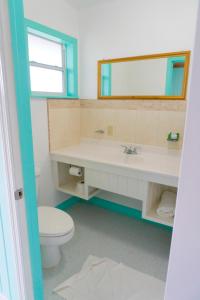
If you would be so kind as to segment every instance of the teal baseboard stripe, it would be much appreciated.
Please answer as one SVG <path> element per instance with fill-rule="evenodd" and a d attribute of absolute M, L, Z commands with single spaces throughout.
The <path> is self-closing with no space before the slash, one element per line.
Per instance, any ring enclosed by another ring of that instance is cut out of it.
<path fill-rule="evenodd" d="M 61 203 L 56 206 L 56 208 L 60 209 L 61 210 L 65 210 L 70 208 L 80 202 L 80 199 L 76 197 L 70 197 L 70 198 Z"/>
<path fill-rule="evenodd" d="M 103 199 L 97 197 L 93 197 L 88 203 L 92 205 L 94 205 L 98 206 L 102 208 L 104 208 L 113 212 L 119 213 L 130 217 L 134 217 L 136 219 L 141 219 L 141 211 L 136 209 L 132 208 L 116 203 Z"/>
<path fill-rule="evenodd" d="M 142 218 L 142 221 L 146 223 L 151 224 L 154 226 L 162 228 L 166 230 L 171 231 L 173 230 L 173 227 L 159 223 L 148 220 Z"/>
<path fill-rule="evenodd" d="M 142 214 L 140 210 L 133 208 L 128 207 L 120 204 L 109 201 L 105 199 L 97 198 L 99 197 L 94 197 L 88 201 L 75 197 L 72 197 L 57 206 L 57 208 L 62 209 L 60 210 L 65 210 L 70 208 L 78 203 L 81 203 L 87 205 L 92 205 L 100 207 L 116 213 L 117 213 L 130 217 L 132 217 L 143 222 L 151 224 L 151 225 L 159 227 L 167 230 L 172 231 L 172 227 L 158 223 L 144 219 L 142 218 Z"/>

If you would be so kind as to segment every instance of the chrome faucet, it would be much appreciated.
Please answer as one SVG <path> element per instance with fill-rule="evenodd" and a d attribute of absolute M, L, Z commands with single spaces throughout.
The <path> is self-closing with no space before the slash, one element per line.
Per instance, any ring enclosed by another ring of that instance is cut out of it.
<path fill-rule="evenodd" d="M 132 145 L 122 145 L 120 146 L 124 148 L 124 151 L 122 151 L 126 154 L 134 155 L 138 154 L 138 150 L 136 146 Z"/>

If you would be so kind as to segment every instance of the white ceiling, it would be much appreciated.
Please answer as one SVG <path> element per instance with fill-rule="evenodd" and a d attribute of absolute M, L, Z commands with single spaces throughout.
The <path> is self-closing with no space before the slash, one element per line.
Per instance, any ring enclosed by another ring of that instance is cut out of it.
<path fill-rule="evenodd" d="M 93 5 L 102 3 L 103 2 L 108 2 L 108 0 L 66 0 L 69 4 L 78 9 L 80 9 L 88 7 Z"/>

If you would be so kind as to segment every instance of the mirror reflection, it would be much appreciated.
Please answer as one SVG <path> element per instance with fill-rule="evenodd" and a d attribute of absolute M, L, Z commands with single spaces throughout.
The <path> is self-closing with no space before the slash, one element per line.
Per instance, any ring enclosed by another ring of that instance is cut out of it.
<path fill-rule="evenodd" d="M 99 97 L 106 98 L 112 97 L 128 98 L 181 98 L 181 99 L 185 98 L 187 79 L 189 57 L 189 53 L 185 53 L 184 55 L 177 54 L 172 57 L 170 53 L 165 57 L 149 56 L 118 59 L 107 61 L 103 61 L 99 62 L 100 66 L 100 78 Z"/>

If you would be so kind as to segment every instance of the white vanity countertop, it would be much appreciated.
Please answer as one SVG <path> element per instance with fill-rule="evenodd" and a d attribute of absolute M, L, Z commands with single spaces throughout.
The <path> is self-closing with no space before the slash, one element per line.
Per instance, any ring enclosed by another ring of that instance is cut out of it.
<path fill-rule="evenodd" d="M 167 178 L 166 184 L 170 185 L 171 181 L 173 186 L 177 186 L 178 182 L 180 161 L 180 151 L 169 150 L 162 148 L 157 147 L 145 146 L 141 145 L 141 153 L 134 155 L 130 155 L 124 154 L 119 142 L 108 142 L 100 140 L 83 140 L 80 144 L 57 150 L 51 152 L 51 156 L 52 160 L 57 161 L 69 163 L 72 159 L 72 164 L 81 163 L 79 164 L 85 167 L 90 167 L 91 162 L 93 168 L 95 164 L 101 165 L 99 164 L 106 165 L 112 167 L 118 167 L 123 168 L 130 171 L 137 171 L 144 174 L 152 175 L 152 181 L 155 182 L 156 178 L 163 177 Z M 160 183 L 166 183 L 161 181 Z"/>

